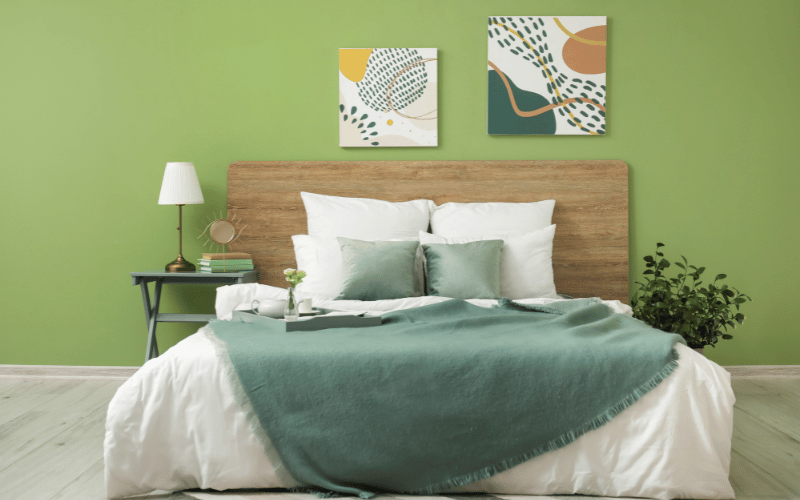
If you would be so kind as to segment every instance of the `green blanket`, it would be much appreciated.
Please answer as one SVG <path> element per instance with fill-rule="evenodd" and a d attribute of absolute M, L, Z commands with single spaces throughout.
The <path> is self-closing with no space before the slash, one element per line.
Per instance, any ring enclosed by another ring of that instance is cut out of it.
<path fill-rule="evenodd" d="M 493 310 L 456 300 L 385 314 L 382 326 L 367 328 L 340 328 L 311 332 L 285 332 L 238 321 L 211 321 L 210 326 L 224 345 L 249 402 L 288 472 L 299 482 L 323 490 L 369 497 L 371 492 L 387 491 L 430 494 L 491 476 L 550 450 L 565 446 L 581 435 L 606 423 L 667 377 L 678 363 L 674 345 L 681 337 L 651 328 L 632 318 L 614 312 L 594 298 L 552 303 L 548 306 L 521 306 L 505 299 Z"/>

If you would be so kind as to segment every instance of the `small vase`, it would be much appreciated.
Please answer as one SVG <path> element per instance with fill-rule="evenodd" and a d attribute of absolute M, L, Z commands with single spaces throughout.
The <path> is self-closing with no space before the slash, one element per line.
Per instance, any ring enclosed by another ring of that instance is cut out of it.
<path fill-rule="evenodd" d="M 284 319 L 287 321 L 296 321 L 299 317 L 299 305 L 295 289 L 294 287 L 288 287 L 288 296 L 284 310 Z"/>

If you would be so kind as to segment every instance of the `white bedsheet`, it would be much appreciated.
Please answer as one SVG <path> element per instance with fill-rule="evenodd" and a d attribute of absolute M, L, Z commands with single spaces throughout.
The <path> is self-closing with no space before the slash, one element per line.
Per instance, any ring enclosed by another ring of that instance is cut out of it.
<path fill-rule="evenodd" d="M 458 491 L 518 494 L 581 494 L 660 498 L 733 498 L 734 494 L 728 479 L 734 398 L 727 371 L 683 345 L 678 344 L 679 366 L 665 381 L 606 425 L 586 434 L 569 445 L 540 456 L 493 477 L 462 487 Z M 114 498 L 160 490 L 295 487 L 279 463 L 271 463 L 237 403 L 216 349 L 205 327 L 149 362 L 121 386 L 109 405 L 105 441 L 105 477 L 107 497 Z M 357 310 L 393 310 L 441 301 L 434 296 L 409 299 L 368 303 L 349 301 L 328 302 L 315 301 L 315 306 Z M 270 287 L 241 285 L 221 293 L 234 292 L 242 305 L 256 297 L 275 298 L 281 291 Z M 235 305 L 225 312 L 228 297 L 221 301 L 218 291 L 218 316 L 228 315 Z M 630 314 L 629 307 L 618 302 L 606 302 L 617 311 Z M 523 301 L 530 303 L 549 303 L 552 298 Z M 470 301 L 479 305 L 489 305 L 494 301 Z"/>

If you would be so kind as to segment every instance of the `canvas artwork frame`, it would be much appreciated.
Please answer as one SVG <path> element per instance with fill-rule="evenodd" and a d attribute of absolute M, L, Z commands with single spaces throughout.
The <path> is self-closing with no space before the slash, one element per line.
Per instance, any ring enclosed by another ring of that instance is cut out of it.
<path fill-rule="evenodd" d="M 603 16 L 493 16 L 488 18 L 488 106 L 487 131 L 489 135 L 578 135 L 601 136 L 606 134 L 606 76 L 607 18 Z"/>
<path fill-rule="evenodd" d="M 364 49 L 344 48 L 339 50 L 339 147 L 438 147 L 438 103 L 437 48 L 368 48 Z"/>

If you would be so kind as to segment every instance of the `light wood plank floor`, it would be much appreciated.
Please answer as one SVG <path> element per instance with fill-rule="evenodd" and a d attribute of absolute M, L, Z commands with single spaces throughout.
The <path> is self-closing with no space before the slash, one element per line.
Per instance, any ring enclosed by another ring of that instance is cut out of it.
<path fill-rule="evenodd" d="M 0 376 L 0 500 L 104 500 L 102 445 L 106 408 L 115 391 L 124 381 L 118 378 L 17 378 Z M 731 481 L 738 499 L 777 499 L 800 498 L 800 378 L 751 378 L 732 381 L 736 397 L 731 473 Z M 216 492 L 189 491 L 180 493 L 157 492 L 142 498 L 179 500 L 317 500 L 313 495 L 256 491 Z M 546 497 L 503 496 L 504 499 L 529 500 Z M 441 498 L 396 496 L 402 499 Z"/>

